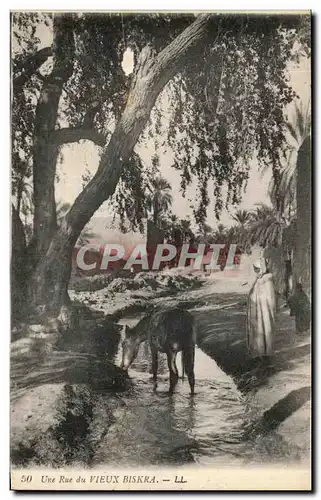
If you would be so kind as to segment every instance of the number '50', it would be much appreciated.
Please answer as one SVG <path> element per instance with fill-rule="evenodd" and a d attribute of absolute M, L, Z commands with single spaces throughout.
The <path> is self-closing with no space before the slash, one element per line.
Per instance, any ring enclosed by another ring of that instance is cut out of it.
<path fill-rule="evenodd" d="M 30 475 L 27 476 L 23 475 L 21 479 L 21 482 L 24 483 L 30 483 L 32 480 L 32 476 Z"/>

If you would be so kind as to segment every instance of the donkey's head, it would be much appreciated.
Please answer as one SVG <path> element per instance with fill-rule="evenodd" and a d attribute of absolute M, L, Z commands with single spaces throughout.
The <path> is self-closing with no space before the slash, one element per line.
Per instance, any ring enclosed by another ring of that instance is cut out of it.
<path fill-rule="evenodd" d="M 122 359 L 120 367 L 122 370 L 127 371 L 129 367 L 137 356 L 139 349 L 140 344 L 140 340 L 138 336 L 134 335 L 132 330 L 126 325 L 125 328 L 125 338 L 122 344 Z"/>

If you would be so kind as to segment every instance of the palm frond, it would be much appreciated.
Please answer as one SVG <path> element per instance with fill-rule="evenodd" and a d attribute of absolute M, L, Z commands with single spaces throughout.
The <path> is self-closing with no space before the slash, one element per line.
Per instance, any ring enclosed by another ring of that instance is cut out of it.
<path fill-rule="evenodd" d="M 300 138 L 302 138 L 304 137 L 305 125 L 304 114 L 302 108 L 302 102 L 299 109 L 299 107 L 296 107 L 296 121 L 297 127 L 299 134 Z"/>
<path fill-rule="evenodd" d="M 64 216 L 69 210 L 71 206 L 69 203 L 65 202 L 63 203 L 58 203 L 57 206 L 56 211 L 57 217 L 58 219 Z"/>
<path fill-rule="evenodd" d="M 297 130 L 295 128 L 290 122 L 286 122 L 285 125 L 286 128 L 295 142 L 299 142 L 299 138 Z"/>
<path fill-rule="evenodd" d="M 247 224 L 251 219 L 252 215 L 248 210 L 242 209 L 240 209 L 236 211 L 234 215 L 232 215 L 232 219 L 240 225 L 243 226 Z"/>

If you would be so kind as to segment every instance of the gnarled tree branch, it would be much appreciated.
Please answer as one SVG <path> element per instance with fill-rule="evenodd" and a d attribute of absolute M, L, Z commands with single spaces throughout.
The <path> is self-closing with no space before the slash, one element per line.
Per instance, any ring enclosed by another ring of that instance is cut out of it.
<path fill-rule="evenodd" d="M 80 140 L 89 140 L 101 147 L 104 147 L 106 143 L 106 136 L 98 131 L 94 127 L 94 119 L 100 108 L 100 103 L 96 101 L 89 106 L 83 121 L 82 125 L 75 127 L 68 127 L 55 130 L 51 135 L 50 139 L 53 144 L 57 144 L 61 145 L 63 144 L 77 142 Z"/>
<path fill-rule="evenodd" d="M 52 143 L 61 145 L 64 144 L 77 142 L 80 140 L 89 140 L 101 147 L 104 147 L 106 143 L 106 139 L 105 135 L 99 132 L 92 128 L 86 128 L 82 126 L 80 127 L 70 127 L 62 128 L 53 132 L 50 139 Z"/>

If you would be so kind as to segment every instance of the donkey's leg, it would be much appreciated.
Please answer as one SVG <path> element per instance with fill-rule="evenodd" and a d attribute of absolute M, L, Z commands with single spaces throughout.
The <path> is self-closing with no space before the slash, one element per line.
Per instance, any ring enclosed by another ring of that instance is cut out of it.
<path fill-rule="evenodd" d="M 183 360 L 190 387 L 191 393 L 193 396 L 194 394 L 195 381 L 194 368 L 195 346 L 190 346 L 182 350 L 182 352 Z"/>
<path fill-rule="evenodd" d="M 184 378 L 185 372 L 184 361 L 183 354 L 183 350 L 181 353 L 181 359 L 182 375 L 182 381 L 184 381 L 185 377 Z"/>
<path fill-rule="evenodd" d="M 168 366 L 170 374 L 170 383 L 169 394 L 172 395 L 174 391 L 176 385 L 178 381 L 178 372 L 176 364 L 176 357 L 177 353 L 170 350 L 167 354 Z"/>
<path fill-rule="evenodd" d="M 152 366 L 152 373 L 154 385 L 154 388 L 158 387 L 157 386 L 157 380 L 158 362 L 158 350 L 155 346 L 151 345 Z"/>

